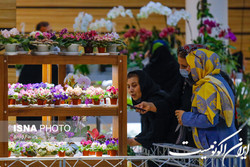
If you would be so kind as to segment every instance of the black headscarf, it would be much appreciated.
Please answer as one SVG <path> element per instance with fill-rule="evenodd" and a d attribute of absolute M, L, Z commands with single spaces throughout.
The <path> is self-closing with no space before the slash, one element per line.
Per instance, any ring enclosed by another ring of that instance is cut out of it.
<path fill-rule="evenodd" d="M 174 88 L 176 83 L 180 78 L 181 80 L 181 76 L 179 72 L 179 65 L 176 60 L 171 54 L 168 48 L 168 46 L 160 46 L 154 51 L 150 58 L 149 64 L 143 69 L 153 80 L 155 82 L 161 86 L 159 87 L 168 93 L 170 93 Z"/>

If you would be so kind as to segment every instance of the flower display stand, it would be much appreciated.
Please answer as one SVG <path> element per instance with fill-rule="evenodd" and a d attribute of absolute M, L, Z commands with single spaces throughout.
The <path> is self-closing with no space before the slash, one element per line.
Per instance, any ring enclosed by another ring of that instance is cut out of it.
<path fill-rule="evenodd" d="M 126 85 L 127 79 L 127 57 L 123 55 L 101 56 L 89 56 L 85 55 L 81 56 L 66 56 L 54 55 L 42 56 L 22 55 L 10 56 L 4 55 L 0 55 L 0 121 L 7 121 L 9 116 L 31 116 L 43 116 L 43 121 L 51 120 L 51 116 L 59 116 L 59 120 L 63 120 L 67 116 L 113 116 L 113 137 L 119 138 L 119 148 L 118 155 L 123 156 L 127 155 L 127 89 Z M 42 74 L 43 82 L 51 83 L 52 79 L 52 64 L 58 64 L 58 78 L 59 84 L 63 84 L 64 77 L 66 76 L 66 64 L 99 64 L 112 65 L 112 75 L 113 85 L 119 89 L 118 105 L 109 107 L 71 108 L 55 108 L 51 107 L 41 108 L 18 108 L 14 107 L 8 108 L 8 64 L 30 64 L 34 65 L 42 64 L 43 69 Z M 8 125 L 0 125 L 0 157 L 8 157 L 8 144 L 7 140 L 8 136 Z M 4 162 L 0 162 L 0 166 L 4 166 Z M 127 163 L 122 163 L 123 167 Z"/>

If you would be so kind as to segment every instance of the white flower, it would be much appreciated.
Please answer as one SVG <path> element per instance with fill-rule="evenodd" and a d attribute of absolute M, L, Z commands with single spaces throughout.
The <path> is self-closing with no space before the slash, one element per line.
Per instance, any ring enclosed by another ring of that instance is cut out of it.
<path fill-rule="evenodd" d="M 190 13 L 189 13 L 183 9 L 179 10 L 176 10 L 171 14 L 167 17 L 167 24 L 171 26 L 176 26 L 181 19 L 188 20 L 189 20 L 191 16 Z"/>
<path fill-rule="evenodd" d="M 10 31 L 11 35 L 16 36 L 14 35 L 19 35 L 20 33 L 19 32 L 16 28 L 12 28 Z"/>
<path fill-rule="evenodd" d="M 119 7 L 114 7 L 108 12 L 107 17 L 109 19 L 114 19 L 120 16 L 125 17 L 127 15 L 132 18 L 133 16 L 132 11 L 130 10 L 124 10 L 126 9 L 122 6 L 117 6 Z"/>
<path fill-rule="evenodd" d="M 80 12 L 76 18 L 75 19 L 75 24 L 73 26 L 74 31 L 81 31 L 86 32 L 88 29 L 89 24 L 93 19 L 92 15 L 88 14 L 89 13 Z"/>
<path fill-rule="evenodd" d="M 92 30 L 96 30 L 100 28 L 104 27 L 109 31 L 113 30 L 112 29 L 113 24 L 110 20 L 106 20 L 102 18 L 103 19 L 97 20 L 89 25 L 89 28 Z"/>
<path fill-rule="evenodd" d="M 154 2 L 150 1 L 146 6 L 144 6 L 140 9 L 140 13 L 138 15 L 137 13 L 137 18 L 141 19 L 144 18 L 148 18 L 149 15 L 153 13 L 163 15 L 168 16 L 172 13 L 171 9 L 166 6 L 165 6 L 158 2 Z"/>
<path fill-rule="evenodd" d="M 107 147 L 105 143 L 101 145 L 102 149 L 105 150 L 107 149 Z"/>
<path fill-rule="evenodd" d="M 32 31 L 30 34 L 30 36 L 35 37 L 35 36 L 38 32 L 41 36 L 42 34 L 42 32 L 40 31 Z"/>

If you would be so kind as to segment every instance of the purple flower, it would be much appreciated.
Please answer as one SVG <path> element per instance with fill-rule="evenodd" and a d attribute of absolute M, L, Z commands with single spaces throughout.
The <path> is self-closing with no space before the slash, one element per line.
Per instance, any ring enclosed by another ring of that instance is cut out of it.
<path fill-rule="evenodd" d="M 60 38 L 61 36 L 62 38 L 63 34 L 69 33 L 68 32 L 67 28 L 64 28 L 64 30 L 63 28 L 59 34 Z"/>
<path fill-rule="evenodd" d="M 234 32 L 233 34 L 229 28 L 228 31 L 228 32 L 225 37 L 226 39 L 230 39 L 229 38 L 234 42 L 237 40 L 236 35 L 235 37 Z"/>
<path fill-rule="evenodd" d="M 69 138 L 75 135 L 74 134 L 73 132 L 65 132 L 65 133 L 68 137 Z"/>
<path fill-rule="evenodd" d="M 207 25 L 212 28 L 217 26 L 218 24 L 217 25 L 216 21 L 211 20 L 207 19 L 205 21 L 204 19 L 204 24 Z"/>
<path fill-rule="evenodd" d="M 106 141 L 105 142 L 105 143 L 107 147 L 110 143 L 110 141 L 108 140 Z"/>
<path fill-rule="evenodd" d="M 78 120 L 78 116 L 74 116 L 72 117 L 73 121 L 77 121 Z"/>

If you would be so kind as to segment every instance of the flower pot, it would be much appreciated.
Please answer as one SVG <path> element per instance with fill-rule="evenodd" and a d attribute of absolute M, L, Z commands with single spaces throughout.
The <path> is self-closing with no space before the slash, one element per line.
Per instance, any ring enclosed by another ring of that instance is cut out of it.
<path fill-rule="evenodd" d="M 105 49 L 107 48 L 104 47 L 98 47 L 98 52 L 101 53 L 105 53 Z"/>
<path fill-rule="evenodd" d="M 108 155 L 113 156 L 117 156 L 117 150 L 110 150 L 110 154 Z"/>
<path fill-rule="evenodd" d="M 10 103 L 11 99 L 8 99 L 8 105 L 10 105 Z"/>
<path fill-rule="evenodd" d="M 107 104 L 106 98 L 104 98 L 104 104 Z"/>
<path fill-rule="evenodd" d="M 37 104 L 40 105 L 44 105 L 45 100 L 41 99 L 37 99 Z"/>
<path fill-rule="evenodd" d="M 81 99 L 79 99 L 78 102 L 78 104 L 81 104 Z"/>
<path fill-rule="evenodd" d="M 21 156 L 25 156 L 22 150 L 21 152 L 20 150 Z"/>
<path fill-rule="evenodd" d="M 93 151 L 89 151 L 89 155 L 94 155 L 97 154 Z"/>
<path fill-rule="evenodd" d="M 96 100 L 92 99 L 92 103 L 95 105 L 100 105 L 100 99 Z"/>
<path fill-rule="evenodd" d="M 97 151 L 96 154 L 97 157 L 101 157 L 103 154 L 103 152 L 101 151 Z"/>
<path fill-rule="evenodd" d="M 61 100 L 61 104 L 65 104 L 65 101 L 63 100 Z"/>
<path fill-rule="evenodd" d="M 110 101 L 111 105 L 117 105 L 117 100 L 119 99 L 115 98 L 110 98 Z"/>
<path fill-rule="evenodd" d="M 74 105 L 78 105 L 79 103 L 79 99 L 72 99 L 73 106 Z"/>
<path fill-rule="evenodd" d="M 83 156 L 89 156 L 89 151 L 85 151 L 85 150 L 81 153 L 83 153 Z"/>
<path fill-rule="evenodd" d="M 8 157 L 12 156 L 11 155 L 11 151 L 8 151 Z"/>
<path fill-rule="evenodd" d="M 53 104 L 56 105 L 60 105 L 61 103 L 61 99 L 56 99 L 55 103 Z"/>
<path fill-rule="evenodd" d="M 5 47 L 5 52 L 16 52 L 17 50 L 17 45 L 19 44 L 6 44 Z"/>
<path fill-rule="evenodd" d="M 110 150 L 107 150 L 107 155 L 110 155 Z"/>
<path fill-rule="evenodd" d="M 93 47 L 87 46 L 88 47 L 84 47 L 85 53 L 93 53 Z"/>
<path fill-rule="evenodd" d="M 107 46 L 106 50 L 108 50 L 106 51 L 110 53 L 111 52 L 117 52 L 117 46 L 119 46 L 119 44 L 114 44 Z"/>
<path fill-rule="evenodd" d="M 65 157 L 65 150 L 64 152 L 58 151 L 58 156 L 61 157 Z"/>
<path fill-rule="evenodd" d="M 16 104 L 16 100 L 14 99 L 10 99 L 10 105 L 15 105 Z"/>
<path fill-rule="evenodd" d="M 67 52 L 78 52 L 79 48 L 79 44 L 72 44 L 67 48 Z"/>
<path fill-rule="evenodd" d="M 40 45 L 37 45 L 37 51 L 40 52 L 49 52 L 49 45 L 42 44 L 38 44 Z"/>
<path fill-rule="evenodd" d="M 22 105 L 29 105 L 29 102 L 24 100 L 22 100 Z"/>
<path fill-rule="evenodd" d="M 26 156 L 29 157 L 33 157 L 35 156 L 29 155 Z"/>

